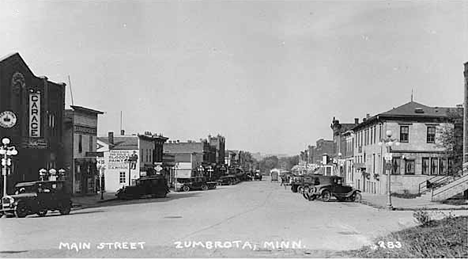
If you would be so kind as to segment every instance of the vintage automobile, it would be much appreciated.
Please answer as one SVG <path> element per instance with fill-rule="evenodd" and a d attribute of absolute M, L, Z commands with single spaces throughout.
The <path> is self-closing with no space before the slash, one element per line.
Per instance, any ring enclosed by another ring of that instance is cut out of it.
<path fill-rule="evenodd" d="M 254 180 L 257 180 L 262 181 L 262 175 L 258 172 L 256 172 L 254 176 Z"/>
<path fill-rule="evenodd" d="M 320 174 L 305 174 L 302 179 L 301 184 L 298 188 L 298 191 L 302 193 L 303 197 L 308 200 L 310 200 L 309 194 L 310 192 L 310 188 L 312 188 L 316 185 L 320 185 L 319 176 L 323 176 Z"/>
<path fill-rule="evenodd" d="M 36 214 L 42 217 L 46 215 L 48 211 L 59 211 L 61 215 L 66 215 L 70 213 L 72 207 L 71 194 L 67 189 L 64 181 L 36 181 L 32 182 L 22 182 L 15 185 L 15 194 L 2 197 L 1 202 L 1 208 L 2 214 L 13 214 L 19 218 L 23 218 L 31 214 Z"/>
<path fill-rule="evenodd" d="M 218 185 L 233 185 L 238 183 L 239 181 L 238 177 L 227 175 L 226 176 L 222 176 L 217 180 Z"/>
<path fill-rule="evenodd" d="M 314 200 L 317 198 L 321 198 L 321 200 L 326 202 L 330 200 L 332 197 L 336 197 L 338 201 L 347 201 L 345 200 L 354 201 L 359 201 L 363 198 L 360 193 L 361 191 L 354 188 L 350 186 L 343 185 L 343 178 L 338 176 L 318 176 L 318 183 L 316 180 L 315 185 L 303 190 L 304 196 L 310 200 Z"/>
<path fill-rule="evenodd" d="M 217 182 L 211 182 L 207 181 L 205 177 L 192 177 L 190 178 L 177 178 L 175 184 L 175 190 L 178 191 L 182 191 L 187 192 L 193 190 L 201 190 L 216 189 L 217 185 Z"/>
<path fill-rule="evenodd" d="M 291 191 L 295 193 L 298 192 L 302 192 L 303 175 L 292 175 L 291 190 Z"/>
<path fill-rule="evenodd" d="M 147 196 L 158 198 L 162 198 L 166 197 L 169 192 L 169 188 L 165 177 L 160 175 L 154 175 L 156 176 L 142 177 L 136 180 L 136 184 L 132 186 L 127 186 L 123 187 L 117 191 L 115 195 L 120 199 L 138 199 Z"/>

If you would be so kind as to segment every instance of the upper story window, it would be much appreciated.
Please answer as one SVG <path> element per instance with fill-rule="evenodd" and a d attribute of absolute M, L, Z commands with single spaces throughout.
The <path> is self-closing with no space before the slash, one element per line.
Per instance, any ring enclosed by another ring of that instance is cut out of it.
<path fill-rule="evenodd" d="M 436 129 L 434 126 L 428 126 L 427 129 L 427 143 L 435 143 L 435 139 Z"/>
<path fill-rule="evenodd" d="M 409 126 L 400 126 L 400 142 L 407 143 L 409 142 Z"/>

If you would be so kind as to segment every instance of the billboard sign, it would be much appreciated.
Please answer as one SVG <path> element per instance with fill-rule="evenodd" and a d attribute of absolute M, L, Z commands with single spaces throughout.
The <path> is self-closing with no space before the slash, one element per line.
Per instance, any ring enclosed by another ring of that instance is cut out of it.
<path fill-rule="evenodd" d="M 38 93 L 30 93 L 29 98 L 29 136 L 33 138 L 37 138 L 41 136 L 40 127 L 40 94 Z"/>
<path fill-rule="evenodd" d="M 128 170 L 129 168 L 129 160 L 128 162 L 129 157 L 134 153 L 132 152 L 136 152 L 138 150 L 111 150 L 109 154 L 109 161 L 108 168 L 109 170 L 114 169 L 124 169 Z"/>

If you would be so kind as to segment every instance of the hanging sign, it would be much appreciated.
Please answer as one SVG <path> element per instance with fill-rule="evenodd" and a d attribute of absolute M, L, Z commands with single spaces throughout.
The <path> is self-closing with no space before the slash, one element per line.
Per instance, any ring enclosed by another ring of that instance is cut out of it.
<path fill-rule="evenodd" d="M 31 93 L 29 96 L 29 136 L 35 138 L 41 137 L 40 136 L 41 132 L 40 131 L 40 94 L 38 93 Z"/>
<path fill-rule="evenodd" d="M 9 111 L 4 111 L 0 113 L 0 126 L 6 128 L 10 128 L 16 125 L 17 119 L 16 115 L 13 112 Z"/>

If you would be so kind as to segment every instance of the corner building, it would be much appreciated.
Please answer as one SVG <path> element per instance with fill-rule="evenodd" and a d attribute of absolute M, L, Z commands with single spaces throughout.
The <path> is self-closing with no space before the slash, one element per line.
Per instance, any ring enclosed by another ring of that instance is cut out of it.
<path fill-rule="evenodd" d="M 62 138 L 63 130 L 63 121 L 65 106 L 65 84 L 50 82 L 47 77 L 37 77 L 29 68 L 18 52 L 0 59 L 0 113 L 6 112 L 13 113 L 16 120 L 14 124 L 6 126 L 2 123 L 0 127 L 0 138 L 8 137 L 11 141 L 11 146 L 15 146 L 19 154 L 12 159 L 11 173 L 7 178 L 8 193 L 17 182 L 39 180 L 39 169 L 62 169 L 64 165 Z M 1 181 L 3 187 L 3 177 Z"/>

